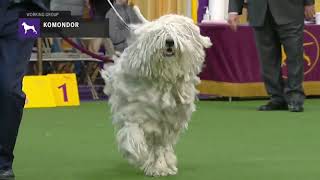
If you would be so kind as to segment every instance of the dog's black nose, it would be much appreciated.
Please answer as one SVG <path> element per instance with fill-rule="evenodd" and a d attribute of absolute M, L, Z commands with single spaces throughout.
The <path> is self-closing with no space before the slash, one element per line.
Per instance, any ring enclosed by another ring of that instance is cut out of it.
<path fill-rule="evenodd" d="M 167 39 L 166 42 L 166 46 L 169 47 L 173 47 L 174 45 L 174 40 L 170 39 Z"/>

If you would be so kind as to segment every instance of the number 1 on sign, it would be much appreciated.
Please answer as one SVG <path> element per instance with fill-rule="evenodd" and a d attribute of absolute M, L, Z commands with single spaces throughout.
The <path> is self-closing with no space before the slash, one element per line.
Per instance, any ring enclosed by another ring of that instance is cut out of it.
<path fill-rule="evenodd" d="M 66 83 L 64 83 L 64 84 L 58 87 L 58 89 L 62 89 L 64 98 L 64 102 L 68 102 L 67 88 Z"/>

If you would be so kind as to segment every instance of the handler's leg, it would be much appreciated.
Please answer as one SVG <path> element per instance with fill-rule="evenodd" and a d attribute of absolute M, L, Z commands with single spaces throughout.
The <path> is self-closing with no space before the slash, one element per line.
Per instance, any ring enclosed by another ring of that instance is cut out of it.
<path fill-rule="evenodd" d="M 270 102 L 266 105 L 260 107 L 259 110 L 279 110 L 286 109 L 287 107 L 284 95 L 284 84 L 281 71 L 281 46 L 279 37 L 276 31 L 276 25 L 273 18 L 268 10 L 264 26 L 260 27 L 254 27 L 255 32 L 256 42 L 260 57 L 261 68 L 262 76 L 265 86 L 266 90 L 270 97 Z"/>
<path fill-rule="evenodd" d="M 18 14 L 22 9 L 15 8 L 7 11 L 4 17 L 0 17 L 4 23 L 3 27 L 0 31 L 0 103 L 0 171 L 11 170 L 14 157 L 13 153 L 22 116 L 25 99 L 25 95 L 22 91 L 22 81 L 31 53 L 34 42 L 34 40 L 23 40 L 19 39 L 17 30 Z"/>
<path fill-rule="evenodd" d="M 305 97 L 303 88 L 304 72 L 304 62 L 303 55 L 304 51 L 303 47 L 304 35 L 304 26 L 303 22 L 299 23 L 293 23 L 285 25 L 282 25 L 277 28 L 281 41 L 284 46 L 287 55 L 288 77 L 288 82 L 285 91 L 289 106 L 289 110 L 295 112 L 299 112 L 303 111 L 303 106 Z"/>

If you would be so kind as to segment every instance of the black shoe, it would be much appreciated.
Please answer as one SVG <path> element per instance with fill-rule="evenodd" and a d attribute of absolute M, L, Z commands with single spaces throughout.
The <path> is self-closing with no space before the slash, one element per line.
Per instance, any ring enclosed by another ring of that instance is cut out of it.
<path fill-rule="evenodd" d="M 288 107 L 290 112 L 303 112 L 304 110 L 304 108 L 302 104 L 296 103 L 289 103 Z"/>
<path fill-rule="evenodd" d="M 15 178 L 15 176 L 12 169 L 7 169 L 9 170 L 0 170 L 0 180 L 14 180 Z"/>
<path fill-rule="evenodd" d="M 273 111 L 284 110 L 288 110 L 288 106 L 287 103 L 277 103 L 269 102 L 265 105 L 263 105 L 258 108 L 259 111 Z"/>

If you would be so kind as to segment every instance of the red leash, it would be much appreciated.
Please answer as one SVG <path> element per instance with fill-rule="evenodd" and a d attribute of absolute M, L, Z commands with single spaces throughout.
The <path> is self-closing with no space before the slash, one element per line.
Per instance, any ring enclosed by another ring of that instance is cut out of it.
<path fill-rule="evenodd" d="M 69 38 L 64 37 L 63 39 L 73 47 L 77 49 L 83 53 L 84 53 L 90 56 L 95 59 L 101 60 L 102 62 L 107 63 L 114 62 L 113 60 L 108 57 L 104 56 L 102 56 L 93 52 L 89 51 L 88 49 L 84 48 L 80 45 L 76 43 L 72 40 Z"/>

